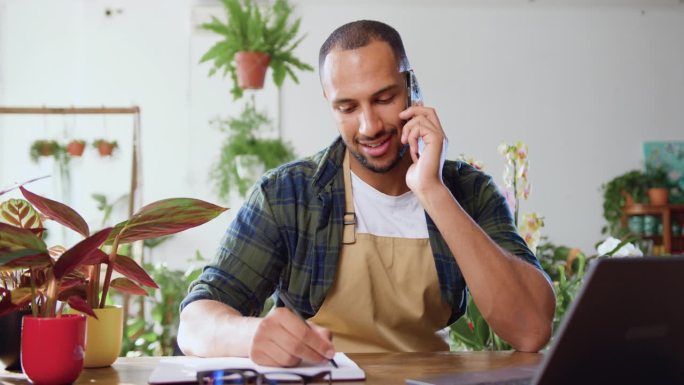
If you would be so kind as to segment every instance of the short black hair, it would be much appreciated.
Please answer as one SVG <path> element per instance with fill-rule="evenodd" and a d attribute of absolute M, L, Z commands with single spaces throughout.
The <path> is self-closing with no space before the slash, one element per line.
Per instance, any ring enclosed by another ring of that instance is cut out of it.
<path fill-rule="evenodd" d="M 400 71 L 406 71 L 410 69 L 409 62 L 399 33 L 392 27 L 382 22 L 371 20 L 358 20 L 343 25 L 333 31 L 320 48 L 319 55 L 319 73 L 321 72 L 326 57 L 331 50 L 338 48 L 345 50 L 350 50 L 365 47 L 373 41 L 379 41 L 386 42 L 391 48 L 397 61 L 398 66 Z"/>

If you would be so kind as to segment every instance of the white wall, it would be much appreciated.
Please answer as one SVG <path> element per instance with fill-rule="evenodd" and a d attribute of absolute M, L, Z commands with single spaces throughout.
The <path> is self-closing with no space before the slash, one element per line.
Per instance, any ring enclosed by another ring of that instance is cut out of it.
<path fill-rule="evenodd" d="M 307 37 L 298 50 L 299 57 L 316 66 L 319 45 L 336 26 L 362 17 L 385 21 L 399 29 L 429 105 L 436 107 L 450 140 L 450 158 L 462 153 L 484 160 L 486 169 L 500 182 L 503 163 L 496 150 L 498 143 L 522 140 L 530 145 L 532 194 L 521 210 L 541 212 L 546 218 L 545 234 L 555 241 L 589 250 L 599 238 L 602 222 L 599 185 L 621 172 L 641 166 L 643 140 L 684 140 L 684 6 L 677 1 L 581 1 L 407 1 L 346 2 L 295 0 Z M 192 29 L 193 10 L 217 2 L 170 0 L 0 0 L 0 105 L 138 105 L 142 107 L 143 195 L 145 202 L 172 196 L 188 196 L 217 201 L 207 178 L 208 169 L 217 156 L 222 135 L 207 124 L 212 117 L 237 113 L 242 103 L 231 103 L 227 80 L 205 77 L 209 67 L 196 62 L 216 38 Z M 65 129 L 84 135 L 128 135 L 128 122 L 123 118 L 0 117 L 0 187 L 38 171 L 28 163 L 27 149 L 32 137 L 59 136 Z M 331 142 L 336 134 L 315 73 L 300 74 L 300 86 L 288 81 L 282 91 L 282 128 L 285 138 L 292 141 L 300 155 L 310 154 Z M 210 257 L 232 214 L 228 214 L 198 229 L 183 234 L 156 250 L 153 258 L 181 267 L 197 248 Z M 103 172 L 75 186 L 76 208 L 97 217 L 85 192 L 106 185 L 113 175 Z M 270 81 L 265 91 L 257 93 L 258 102 L 277 119 L 277 93 Z M 113 17 L 103 16 L 106 7 L 115 10 Z M 122 151 L 118 161 L 125 163 L 129 157 Z M 240 199 L 234 199 L 229 205 L 236 209 Z M 97 162 L 87 158 L 84 167 Z"/>

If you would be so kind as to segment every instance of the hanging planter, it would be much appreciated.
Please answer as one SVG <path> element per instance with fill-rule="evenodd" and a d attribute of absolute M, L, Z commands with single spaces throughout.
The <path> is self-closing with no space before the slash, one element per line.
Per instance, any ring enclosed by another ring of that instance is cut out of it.
<path fill-rule="evenodd" d="M 270 57 L 267 53 L 259 52 L 242 51 L 236 53 L 235 58 L 238 81 L 239 86 L 243 89 L 259 89 L 263 88 L 266 72 L 270 61 Z"/>
<path fill-rule="evenodd" d="M 103 139 L 98 139 L 93 142 L 93 145 L 98 151 L 101 157 L 111 156 L 114 150 L 118 148 L 118 145 L 116 141 L 111 142 Z"/>
<path fill-rule="evenodd" d="M 223 0 L 227 22 L 223 22 L 214 17 L 211 22 L 202 24 L 201 28 L 219 34 L 221 39 L 204 54 L 200 62 L 213 61 L 213 66 L 209 72 L 210 76 L 220 71 L 225 75 L 230 74 L 233 84 L 231 92 L 235 100 L 242 97 L 244 89 L 262 89 L 265 70 L 260 67 L 271 67 L 273 80 L 277 87 L 281 87 L 287 75 L 297 83 L 299 82 L 294 70 L 313 71 L 313 67 L 301 61 L 294 56 L 294 51 L 305 36 L 297 36 L 301 19 L 291 19 L 293 9 L 287 0 L 275 0 L 270 7 L 261 9 L 255 0 Z M 248 76 L 255 76 L 255 82 L 246 80 Z M 248 59 L 249 56 L 258 56 L 258 59 Z M 243 64 L 250 60 L 255 64 Z"/>
<path fill-rule="evenodd" d="M 40 157 L 45 157 L 54 156 L 58 154 L 61 148 L 57 142 L 53 140 L 37 140 L 32 143 L 30 150 L 30 156 L 32 161 L 37 163 Z"/>
<path fill-rule="evenodd" d="M 82 156 L 83 153 L 85 148 L 85 144 L 86 144 L 84 140 L 78 140 L 74 139 L 69 142 L 66 147 L 66 150 L 69 155 L 73 157 L 78 157 Z"/>

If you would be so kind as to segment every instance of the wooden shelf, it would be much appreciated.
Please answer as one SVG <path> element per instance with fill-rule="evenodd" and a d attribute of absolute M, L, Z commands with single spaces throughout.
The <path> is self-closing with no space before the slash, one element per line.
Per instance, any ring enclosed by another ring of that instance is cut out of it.
<path fill-rule="evenodd" d="M 621 222 L 623 227 L 627 227 L 627 220 L 629 216 L 640 215 L 650 215 L 659 216 L 662 222 L 663 232 L 662 236 L 658 235 L 653 235 L 649 236 L 641 235 L 643 238 L 650 239 L 657 241 L 662 238 L 662 243 L 665 253 L 670 254 L 674 252 L 679 253 L 684 251 L 684 235 L 679 235 L 673 236 L 671 227 L 673 220 L 677 220 L 682 221 L 684 217 L 684 204 L 671 204 L 662 206 L 658 206 L 643 204 L 636 204 L 623 207 Z"/>

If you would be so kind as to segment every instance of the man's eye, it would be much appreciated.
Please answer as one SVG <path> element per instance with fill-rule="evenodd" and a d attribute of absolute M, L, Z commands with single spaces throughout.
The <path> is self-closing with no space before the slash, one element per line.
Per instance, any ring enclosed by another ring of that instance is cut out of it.
<path fill-rule="evenodd" d="M 344 114 L 353 112 L 355 108 L 356 107 L 350 106 L 338 106 L 337 109 L 340 113 L 344 113 Z"/>
<path fill-rule="evenodd" d="M 377 99 L 377 103 L 382 104 L 387 104 L 391 103 L 394 99 L 394 96 L 390 96 L 392 97 L 389 97 Z"/>

